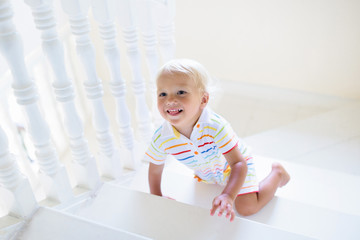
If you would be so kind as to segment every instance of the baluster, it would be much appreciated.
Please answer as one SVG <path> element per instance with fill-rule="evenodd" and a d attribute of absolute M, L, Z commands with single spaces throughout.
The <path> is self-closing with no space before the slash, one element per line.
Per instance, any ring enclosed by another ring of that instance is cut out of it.
<path fill-rule="evenodd" d="M 16 122 L 19 119 L 14 120 L 12 119 L 10 111 L 13 112 L 13 102 L 10 98 L 10 92 L 9 92 L 11 80 L 10 71 L 2 78 L 2 82 L 0 85 L 0 101 L 2 104 L 2 108 L 0 105 L 0 118 L 4 128 L 9 129 L 9 131 L 18 134 L 18 137 L 14 137 L 13 141 L 14 141 L 15 152 L 19 152 L 17 158 L 19 160 L 18 165 L 20 169 L 28 179 L 30 183 L 34 188 L 37 186 L 41 185 L 38 178 L 36 173 L 33 170 L 31 164 L 33 161 L 29 155 L 26 148 L 25 138 L 26 130 L 22 123 Z M 11 109 L 9 108 L 11 104 Z"/>
<path fill-rule="evenodd" d="M 12 86 L 18 103 L 24 110 L 28 129 L 36 150 L 35 154 L 40 167 L 40 174 L 45 192 L 47 197 L 62 203 L 70 200 L 73 196 L 67 173 L 63 165 L 60 164 L 58 157 L 50 137 L 49 127 L 41 114 L 38 102 L 38 96 L 34 82 L 30 78 L 25 65 L 22 41 L 12 22 L 12 12 L 10 0 L 0 0 L 0 48 L 2 53 L 6 59 L 13 76 L 13 82 Z"/>
<path fill-rule="evenodd" d="M 107 0 L 92 0 L 92 9 L 94 16 L 98 23 L 100 35 L 104 43 L 104 53 L 111 76 L 110 82 L 111 92 L 115 99 L 116 103 L 116 118 L 119 129 L 121 145 L 126 148 L 120 149 L 121 154 L 124 160 L 124 167 L 131 169 L 136 169 L 140 161 L 140 159 L 136 157 L 136 151 L 138 144 L 134 138 L 133 128 L 131 126 L 131 115 L 125 100 L 126 94 L 126 83 L 122 76 L 120 68 L 120 53 L 116 39 L 116 30 L 114 22 L 115 14 L 114 2 Z"/>
<path fill-rule="evenodd" d="M 110 133 L 110 125 L 108 117 L 105 111 L 104 105 L 102 100 L 103 92 L 101 79 L 97 76 L 95 58 L 95 51 L 89 35 L 90 27 L 87 15 L 90 5 L 90 0 L 61 0 L 62 6 L 64 11 L 68 16 L 70 23 L 71 30 L 76 39 L 76 47 L 78 55 L 82 63 L 87 76 L 84 82 L 84 85 L 88 98 L 92 105 L 93 115 L 93 122 L 96 133 L 98 143 L 100 148 L 98 164 L 103 176 L 107 176 L 111 178 L 117 178 L 121 175 L 122 169 L 122 163 L 120 160 L 119 151 L 114 146 L 113 136 Z"/>
<path fill-rule="evenodd" d="M 72 167 L 73 173 L 77 180 L 77 185 L 85 187 L 93 190 L 100 182 L 100 178 L 97 169 L 95 159 L 90 153 L 87 140 L 84 137 L 84 128 L 75 105 L 74 98 L 74 91 L 72 83 L 68 75 L 65 67 L 64 52 L 63 46 L 59 39 L 56 28 L 56 24 L 52 7 L 52 0 L 44 0 L 40 1 L 36 0 L 24 0 L 31 8 L 36 26 L 41 32 L 42 44 L 43 50 L 53 70 L 55 78 L 53 82 L 53 86 L 57 101 L 62 108 L 64 125 L 70 140 L 70 147 L 72 154 L 73 161 Z"/>
<path fill-rule="evenodd" d="M 157 104 L 156 85 L 155 80 L 159 66 L 159 60 L 157 47 L 158 44 L 156 28 L 156 24 L 154 20 L 154 3 L 149 0 L 136 0 L 137 20 L 138 20 L 144 46 L 145 46 L 145 50 L 149 72 L 150 77 L 148 83 L 148 88 L 150 91 L 152 102 L 152 107 L 151 105 L 153 120 L 156 125 L 160 125 L 163 120 L 160 115 L 157 109 Z"/>
<path fill-rule="evenodd" d="M 175 11 L 175 0 L 164 0 L 162 1 L 155 1 L 153 6 L 156 6 L 156 14 L 155 14 L 157 22 L 158 28 L 158 33 L 160 48 L 162 56 L 164 63 L 174 58 L 175 52 L 175 44 L 174 33 L 175 29 L 174 25 Z"/>
<path fill-rule="evenodd" d="M 17 217 L 26 218 L 31 215 L 31 214 L 38 206 L 34 195 L 29 182 L 20 172 L 17 165 L 15 158 L 12 154 L 9 153 L 8 146 L 8 141 L 6 136 L 2 128 L 0 126 L 0 183 L 8 190 L 12 193 L 13 197 L 13 201 L 10 203 L 9 214 Z M 5 201 L 10 199 L 4 199 Z"/>
<path fill-rule="evenodd" d="M 127 50 L 127 54 L 129 59 L 132 72 L 132 85 L 136 100 L 136 116 L 138 125 L 138 129 L 143 142 L 148 143 L 151 139 L 153 127 L 152 125 L 151 116 L 147 104 L 145 94 L 145 82 L 143 77 L 141 73 L 141 62 L 140 55 L 138 47 L 137 30 L 135 24 L 133 13 L 134 9 L 133 1 L 129 0 L 124 0 L 122 1 L 116 1 L 117 18 L 123 34 L 124 40 L 126 44 Z"/>

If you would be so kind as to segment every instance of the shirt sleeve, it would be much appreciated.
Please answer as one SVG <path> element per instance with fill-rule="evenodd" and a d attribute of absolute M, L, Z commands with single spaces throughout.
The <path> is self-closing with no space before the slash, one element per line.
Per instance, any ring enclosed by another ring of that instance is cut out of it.
<path fill-rule="evenodd" d="M 214 137 L 214 141 L 216 145 L 219 149 L 222 154 L 225 154 L 232 150 L 232 149 L 238 145 L 239 140 L 237 136 L 228 122 L 224 122 L 218 126 L 220 127 L 216 128 L 218 129 L 215 136 Z"/>
<path fill-rule="evenodd" d="M 154 141 L 157 137 L 154 135 L 148 148 L 146 152 L 145 153 L 144 160 L 152 163 L 158 165 L 164 164 L 166 159 L 167 155 L 164 151 L 160 150 L 156 145 L 155 141 Z"/>

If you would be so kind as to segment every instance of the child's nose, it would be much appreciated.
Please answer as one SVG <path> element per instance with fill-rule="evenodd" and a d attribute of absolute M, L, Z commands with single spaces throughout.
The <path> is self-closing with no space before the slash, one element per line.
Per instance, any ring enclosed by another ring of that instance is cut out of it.
<path fill-rule="evenodd" d="M 169 96 L 167 100 L 167 103 L 168 105 L 173 104 L 177 102 L 177 99 L 173 96 Z"/>

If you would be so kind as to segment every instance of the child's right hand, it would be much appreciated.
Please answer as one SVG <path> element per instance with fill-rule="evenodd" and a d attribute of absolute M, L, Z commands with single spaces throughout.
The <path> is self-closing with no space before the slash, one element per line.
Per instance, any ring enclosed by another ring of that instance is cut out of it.
<path fill-rule="evenodd" d="M 231 223 L 233 221 L 235 217 L 235 213 L 233 207 L 233 200 L 226 194 L 222 194 L 214 198 L 211 211 L 210 212 L 211 216 L 213 216 L 217 210 L 219 211 L 218 214 L 218 216 L 222 216 L 223 213 L 226 213 L 226 218 L 230 218 Z"/>

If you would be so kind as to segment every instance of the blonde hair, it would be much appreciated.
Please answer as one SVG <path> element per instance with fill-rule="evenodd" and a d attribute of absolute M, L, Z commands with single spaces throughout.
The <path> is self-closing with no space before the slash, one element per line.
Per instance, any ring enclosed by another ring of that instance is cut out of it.
<path fill-rule="evenodd" d="M 203 92 L 208 92 L 208 85 L 210 81 L 210 78 L 208 73 L 204 66 L 199 63 L 196 61 L 188 59 L 175 59 L 168 62 L 161 67 L 159 71 L 157 76 L 157 80 L 162 76 L 167 74 L 172 75 L 184 75 L 190 79 L 194 81 L 199 90 Z"/>

